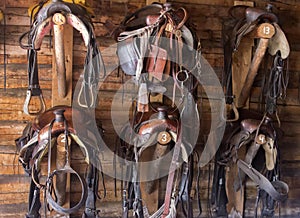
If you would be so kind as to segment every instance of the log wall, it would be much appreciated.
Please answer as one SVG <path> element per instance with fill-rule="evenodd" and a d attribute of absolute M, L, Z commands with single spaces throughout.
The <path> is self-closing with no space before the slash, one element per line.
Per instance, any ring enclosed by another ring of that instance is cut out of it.
<path fill-rule="evenodd" d="M 26 210 L 28 199 L 29 179 L 24 173 L 22 167 L 18 164 L 15 144 L 14 140 L 20 136 L 27 122 L 31 121 L 33 118 L 23 113 L 23 105 L 25 98 L 27 86 L 27 64 L 26 51 L 19 47 L 18 41 L 21 34 L 29 30 L 30 21 L 27 11 L 37 0 L 6 0 L 0 2 L 0 8 L 4 11 L 5 19 L 0 22 L 0 168 L 0 217 L 22 217 Z M 286 99 L 279 101 L 279 115 L 285 135 L 280 144 L 282 161 L 281 170 L 283 180 L 287 182 L 290 187 L 289 199 L 282 205 L 281 214 L 287 217 L 300 217 L 300 181 L 294 178 L 299 178 L 300 156 L 300 103 L 299 99 L 300 63 L 300 2 L 296 0 L 287 0 L 285 1 L 272 1 L 274 11 L 279 17 L 281 27 L 285 32 L 290 43 L 291 51 L 289 62 L 290 80 L 288 86 Z M 221 38 L 222 20 L 228 16 L 227 11 L 233 4 L 234 0 L 214 0 L 208 1 L 202 0 L 172 1 L 175 6 L 185 6 L 189 12 L 201 41 L 203 57 L 209 62 L 220 79 L 223 66 L 223 58 Z M 95 15 L 93 19 L 98 43 L 106 65 L 117 63 L 117 57 L 107 50 L 115 43 L 104 23 L 109 20 L 116 24 L 120 22 L 126 14 L 139 8 L 145 4 L 145 0 L 87 0 L 88 4 L 93 8 Z M 110 116 L 111 104 L 115 91 L 121 87 L 122 81 L 129 78 L 120 76 L 116 70 L 112 69 L 104 84 L 100 88 L 99 100 L 95 115 L 101 120 L 105 133 L 104 140 L 112 147 L 116 138 Z M 39 63 L 40 83 L 46 102 L 47 108 L 51 107 L 52 49 L 51 39 L 45 39 L 39 54 Z M 121 208 L 120 199 L 120 191 L 115 197 L 113 179 L 107 176 L 107 198 L 101 200 L 100 207 L 103 216 L 111 217 L 112 212 L 118 214 Z M 74 36 L 73 69 L 73 89 L 78 79 L 83 69 L 85 50 L 80 34 L 75 31 Z M 207 217 L 206 202 L 208 195 L 208 180 L 211 163 L 201 169 L 201 186 L 203 217 Z M 199 140 L 200 144 L 204 141 L 204 136 L 208 133 L 210 124 L 210 113 L 207 100 L 203 99 L 202 124 L 202 129 Z M 259 105 L 260 85 L 260 76 L 259 76 L 251 93 L 250 108 L 257 111 Z M 255 185 L 249 182 L 251 188 L 247 191 L 248 199 L 246 205 L 246 216 L 252 217 L 255 198 Z M 77 169 L 83 169 L 79 166 L 83 164 L 80 154 L 75 152 L 72 156 Z M 256 6 L 264 8 L 268 1 L 254 0 Z M 75 187 L 73 201 L 79 197 Z"/>

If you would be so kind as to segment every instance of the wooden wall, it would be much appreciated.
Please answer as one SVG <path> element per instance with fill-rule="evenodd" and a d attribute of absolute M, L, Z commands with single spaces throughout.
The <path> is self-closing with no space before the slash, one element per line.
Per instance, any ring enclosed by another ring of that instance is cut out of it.
<path fill-rule="evenodd" d="M 28 201 L 27 197 L 29 186 L 29 178 L 24 175 L 22 167 L 18 164 L 15 144 L 14 140 L 20 136 L 25 125 L 34 118 L 23 113 L 23 107 L 27 86 L 27 64 L 26 51 L 20 48 L 18 41 L 21 34 L 29 30 L 29 20 L 27 9 L 39 1 L 35 0 L 6 0 L 0 2 L 0 8 L 5 12 L 5 24 L 1 21 L 0 30 L 0 217 L 14 217 L 21 216 L 25 213 Z M 280 144 L 282 159 L 281 171 L 283 180 L 289 184 L 290 188 L 289 198 L 286 203 L 282 205 L 281 214 L 287 217 L 300 217 L 300 180 L 296 179 L 300 176 L 299 170 L 300 164 L 300 103 L 299 99 L 300 49 L 300 2 L 296 0 L 288 0 L 286 1 L 270 1 L 274 6 L 274 11 L 279 16 L 281 28 L 286 32 L 292 50 L 289 60 L 290 80 L 286 99 L 279 102 L 279 115 L 285 135 Z M 214 0 L 208 1 L 202 0 L 172 1 L 177 6 L 185 6 L 190 13 L 191 19 L 195 25 L 202 44 L 202 54 L 211 65 L 220 78 L 223 65 L 223 59 L 221 39 L 221 27 L 222 21 L 227 15 L 228 8 L 233 5 L 233 0 Z M 99 47 L 102 52 L 111 45 L 115 43 L 104 25 L 108 19 L 117 25 L 127 13 L 145 5 L 145 0 L 87 0 L 95 13 L 94 21 Z M 101 121 L 106 132 L 105 140 L 113 146 L 115 135 L 110 118 L 110 109 L 112 99 L 116 90 L 120 88 L 122 83 L 122 77 L 114 70 L 100 89 L 99 101 L 96 114 Z M 52 51 L 50 40 L 45 39 L 39 56 L 40 72 L 40 82 L 48 109 L 51 105 Z M 80 34 L 74 32 L 74 47 L 73 79 L 74 88 L 83 67 L 85 50 Z M 107 177 L 108 196 L 99 204 L 103 216 L 111 217 L 112 212 L 118 213 L 121 203 L 108 204 L 113 206 L 107 206 L 107 202 L 117 202 L 120 198 L 120 192 L 115 198 L 113 187 L 113 180 Z M 206 206 L 208 178 L 210 164 L 201 169 L 202 180 L 201 188 L 204 217 L 206 217 Z M 255 197 L 254 183 L 249 182 L 251 188 L 248 192 L 249 199 L 246 204 L 247 216 L 252 217 Z M 250 108 L 257 110 L 260 90 L 258 79 L 251 95 Z M 203 110 L 202 119 L 203 130 L 199 142 L 203 141 L 203 135 L 207 134 L 210 120 L 207 110 Z M 117 61 L 116 56 L 104 56 L 105 63 L 113 63 Z M 263 1 L 255 0 L 256 6 L 264 8 L 269 1 Z M 6 84 L 4 84 L 4 71 L 6 71 Z M 82 162 L 77 161 L 78 165 Z M 207 101 L 203 100 L 205 105 Z"/>

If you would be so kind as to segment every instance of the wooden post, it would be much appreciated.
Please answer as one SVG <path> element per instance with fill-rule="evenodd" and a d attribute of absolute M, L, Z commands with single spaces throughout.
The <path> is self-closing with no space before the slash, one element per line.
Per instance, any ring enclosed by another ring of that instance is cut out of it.
<path fill-rule="evenodd" d="M 67 24 L 64 24 L 63 27 L 58 27 L 59 28 L 63 28 L 63 38 L 62 42 L 64 52 L 63 61 L 64 59 L 63 67 L 66 75 L 58 75 L 57 73 L 63 72 L 57 69 L 62 67 L 57 65 L 55 52 L 59 50 L 53 49 L 52 68 L 52 107 L 60 105 L 71 106 L 72 100 L 72 75 L 73 53 L 73 27 Z M 67 208 L 70 207 L 70 175 L 67 175 L 65 179 L 66 179 L 66 189 L 65 203 L 62 205 Z M 57 146 L 57 152 L 56 157 L 61 163 L 65 156 L 65 152 L 64 143 L 59 143 L 58 141 Z M 60 79 L 65 79 L 65 91 L 64 95 L 60 95 L 58 85 L 58 80 L 62 80 Z M 55 44 L 56 42 L 54 39 L 54 48 L 56 48 Z M 69 217 L 68 215 L 63 217 Z M 60 165 L 59 163 L 56 165 Z M 61 179 L 63 178 L 58 178 Z"/>
<path fill-rule="evenodd" d="M 64 15 L 60 13 L 55 13 L 52 18 L 54 23 L 53 29 L 54 35 L 54 42 L 55 40 L 54 47 L 55 56 L 56 68 L 57 82 L 58 92 L 58 96 L 63 99 L 66 95 L 66 73 L 65 64 L 64 43 L 64 24 L 66 23 L 66 19 Z"/>
<path fill-rule="evenodd" d="M 234 103 L 239 102 L 239 95 L 245 83 L 248 71 L 249 67 L 250 69 L 252 54 L 252 48 L 254 44 L 254 39 L 251 37 L 244 37 L 241 41 L 238 50 L 233 54 L 232 65 L 232 87 L 233 93 L 236 98 Z M 228 198 L 227 211 L 229 213 L 235 210 L 241 213 L 244 211 L 244 186 L 242 186 L 238 192 L 235 192 L 234 187 L 234 181 L 238 174 L 238 170 L 236 166 L 237 165 L 233 165 L 228 167 L 226 171 L 226 190 Z M 233 5 L 243 5 L 253 7 L 255 2 L 248 1 L 235 1 Z M 242 156 L 246 153 L 242 148 L 240 152 Z M 247 101 L 245 105 L 246 108 L 249 108 L 249 101 Z"/>
<path fill-rule="evenodd" d="M 58 91 L 58 84 L 57 82 L 58 78 L 56 72 L 57 67 L 56 64 L 55 58 L 52 59 L 52 90 L 52 106 L 62 105 L 71 106 L 72 100 L 72 79 L 73 49 L 73 28 L 69 25 L 65 24 L 64 27 L 64 53 L 65 57 L 64 60 L 65 64 L 66 82 L 66 93 L 65 97 L 60 97 Z M 55 57 L 55 50 L 54 48 L 53 53 L 53 57 Z M 55 41 L 54 39 L 54 43 L 55 45 Z"/>
<path fill-rule="evenodd" d="M 149 5 L 153 3 L 154 2 L 162 3 L 166 3 L 166 0 L 146 0 L 146 5 Z"/>
<path fill-rule="evenodd" d="M 241 40 L 238 50 L 233 54 L 232 65 L 232 85 L 233 93 L 236 97 L 235 102 L 239 102 L 239 95 L 244 85 L 251 62 L 252 52 L 252 48 L 254 44 L 254 41 L 252 37 L 246 37 Z M 254 2 L 248 1 L 236 1 L 235 0 L 234 5 L 244 5 L 252 7 L 254 6 Z M 247 109 L 249 106 L 249 102 L 247 102 L 245 106 Z"/>

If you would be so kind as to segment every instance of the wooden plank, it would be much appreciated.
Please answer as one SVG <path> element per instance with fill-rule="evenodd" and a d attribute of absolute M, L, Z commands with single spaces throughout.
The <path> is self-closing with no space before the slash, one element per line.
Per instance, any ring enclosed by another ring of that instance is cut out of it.
<path fill-rule="evenodd" d="M 209 1 L 203 0 L 185 0 L 187 1 L 180 0 L 175 1 L 178 3 L 185 4 L 198 4 L 202 5 L 202 4 L 206 5 L 223 6 L 223 5 L 227 6 L 231 6 L 233 4 L 233 0 L 213 0 Z"/>
<path fill-rule="evenodd" d="M 73 54 L 73 29 L 70 25 L 65 25 L 65 35 L 64 41 L 65 57 L 66 77 L 67 85 L 66 83 L 67 95 L 64 97 L 59 97 L 58 90 L 57 80 L 56 67 L 55 59 L 53 59 L 53 63 L 52 74 L 53 75 L 52 80 L 52 106 L 59 105 L 71 105 L 72 97 L 72 74 Z"/>
<path fill-rule="evenodd" d="M 6 7 L 22 7 L 27 8 L 38 3 L 40 1 L 36 0 L 20 0 L 16 1 L 12 0 L 7 0 L 5 1 L 6 3 Z"/>
<path fill-rule="evenodd" d="M 252 1 L 234 1 L 234 5 L 236 6 L 237 5 L 243 5 L 251 7 L 254 7 L 254 2 Z"/>
<path fill-rule="evenodd" d="M 63 55 L 65 68 L 65 72 L 57 71 L 62 67 L 57 65 L 55 57 L 55 49 L 53 54 L 52 83 L 52 107 L 59 105 L 71 106 L 72 98 L 72 88 L 73 54 L 73 27 L 69 25 L 65 24 L 63 27 L 63 44 L 64 48 L 62 48 L 64 51 Z M 70 181 L 70 174 L 67 174 L 66 177 L 60 179 L 66 180 L 65 194 L 63 193 L 65 200 L 64 207 L 70 207 L 70 199 L 71 197 L 70 192 L 71 188 Z M 66 81 L 65 86 L 66 95 L 62 97 L 62 93 L 58 92 L 63 90 L 58 88 L 58 80 L 63 75 L 58 75 L 58 73 L 64 73 Z M 65 153 L 58 152 L 63 149 L 57 149 L 56 158 L 59 159 L 65 159 Z M 58 148 L 61 148 L 58 144 Z M 54 42 L 55 44 L 55 39 Z"/>
<path fill-rule="evenodd" d="M 252 51 L 252 47 L 254 42 L 252 38 L 244 38 L 241 42 L 239 46 L 239 49 L 233 54 L 232 67 L 232 81 L 233 93 L 235 97 L 234 102 L 235 100 L 236 104 L 238 107 L 237 103 L 239 102 L 239 95 L 241 91 L 244 86 L 249 68 L 251 64 Z M 250 103 L 246 103 L 246 108 L 248 108 Z"/>

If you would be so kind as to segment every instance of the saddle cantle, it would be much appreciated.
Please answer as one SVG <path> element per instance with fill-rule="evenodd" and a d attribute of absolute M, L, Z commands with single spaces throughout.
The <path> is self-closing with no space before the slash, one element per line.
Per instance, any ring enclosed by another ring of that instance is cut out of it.
<path fill-rule="evenodd" d="M 241 126 L 244 131 L 246 131 L 250 133 L 252 133 L 256 130 L 257 130 L 260 124 L 260 121 L 258 120 L 250 119 L 246 119 L 242 121 L 241 122 Z"/>
<path fill-rule="evenodd" d="M 270 12 L 267 11 L 259 8 L 251 7 L 247 7 L 245 11 L 245 17 L 248 22 L 253 22 L 257 20 L 262 20 L 273 23 L 277 23 L 278 22 L 278 18 L 277 17 L 274 13 Z"/>

